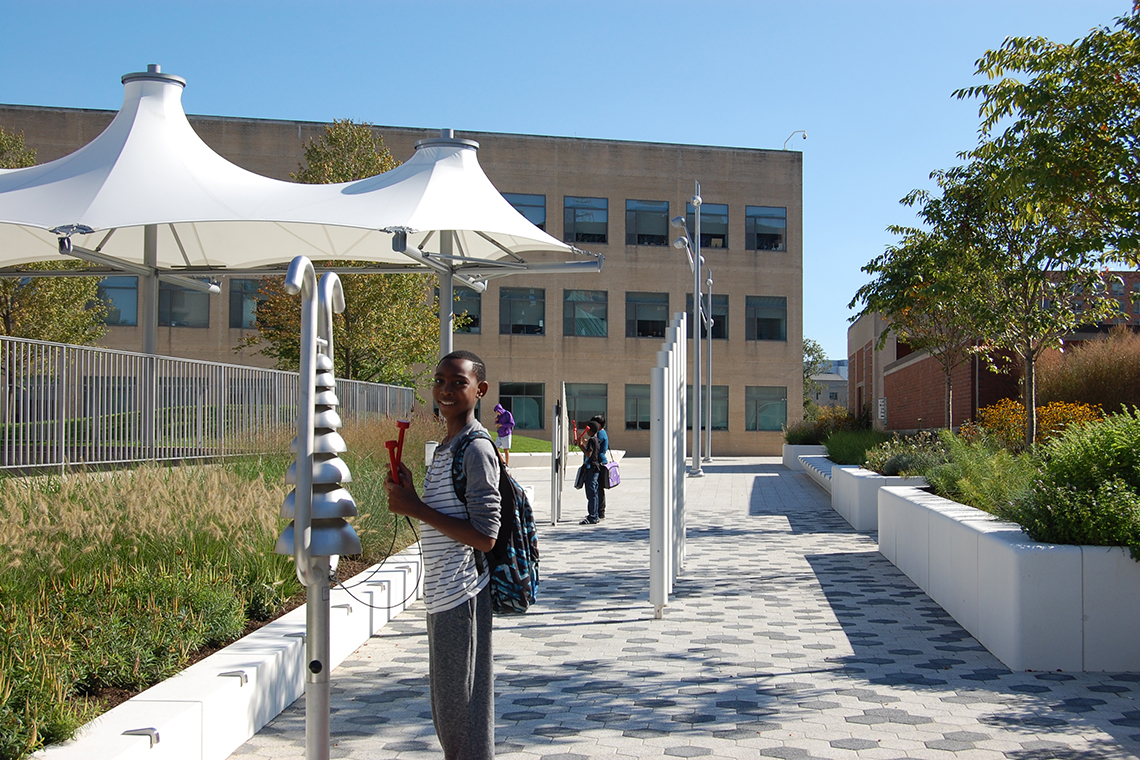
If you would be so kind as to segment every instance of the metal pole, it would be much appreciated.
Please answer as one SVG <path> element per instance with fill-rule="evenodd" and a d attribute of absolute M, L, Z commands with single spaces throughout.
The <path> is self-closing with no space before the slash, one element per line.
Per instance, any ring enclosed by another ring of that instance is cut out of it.
<path fill-rule="evenodd" d="M 712 312 L 712 288 L 713 284 L 711 267 L 708 271 L 706 282 L 708 291 L 706 316 L 707 332 L 706 348 L 707 358 L 706 386 L 707 390 L 705 446 L 704 462 L 711 462 L 711 453 L 713 392 L 712 377 L 712 330 L 714 322 Z"/>
<path fill-rule="evenodd" d="M 694 207 L 694 281 L 693 300 L 694 306 L 693 343 L 693 427 L 691 451 L 692 455 L 692 464 L 689 473 L 690 477 L 703 477 L 700 460 L 701 448 L 701 366 L 700 335 L 701 321 L 699 317 L 700 308 L 701 280 L 701 199 L 699 182 L 695 182 L 695 193 L 691 202 Z"/>
<path fill-rule="evenodd" d="M 330 694 L 330 557 L 314 557 L 311 562 L 316 583 L 307 587 L 306 600 L 306 657 L 307 661 L 305 698 L 306 734 L 306 760 L 329 760 L 331 739 L 330 718 L 331 699 Z"/>
<path fill-rule="evenodd" d="M 454 304 L 454 277 L 451 268 L 439 273 L 439 319 L 440 341 L 440 357 L 450 354 L 453 350 Z M 440 251 L 443 256 L 453 256 L 454 231 L 445 230 L 440 232 Z"/>

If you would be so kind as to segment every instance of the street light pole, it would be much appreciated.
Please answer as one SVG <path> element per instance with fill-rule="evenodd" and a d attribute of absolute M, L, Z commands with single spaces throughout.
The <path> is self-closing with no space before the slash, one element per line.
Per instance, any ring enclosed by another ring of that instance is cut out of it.
<path fill-rule="evenodd" d="M 712 382 L 712 331 L 714 323 L 712 308 L 712 292 L 713 280 L 711 267 L 707 271 L 707 298 L 705 316 L 705 323 L 707 327 L 707 367 L 706 382 L 707 394 L 704 462 L 711 462 L 712 412 L 713 387 Z"/>
<path fill-rule="evenodd" d="M 702 306 L 701 289 L 701 273 L 703 261 L 700 252 L 701 220 L 700 209 L 702 201 L 699 182 L 695 182 L 695 192 L 690 202 L 694 209 L 694 242 L 686 234 L 675 240 L 673 244 L 675 248 L 688 250 L 691 268 L 694 276 L 693 301 L 694 305 L 693 332 L 694 345 L 693 350 L 693 433 L 691 449 L 692 463 L 689 473 L 689 477 L 703 477 L 701 466 L 701 422 L 702 418 L 701 389 L 701 342 L 700 335 Z M 682 229 L 686 228 L 686 217 L 678 216 L 671 220 L 672 227 Z"/>

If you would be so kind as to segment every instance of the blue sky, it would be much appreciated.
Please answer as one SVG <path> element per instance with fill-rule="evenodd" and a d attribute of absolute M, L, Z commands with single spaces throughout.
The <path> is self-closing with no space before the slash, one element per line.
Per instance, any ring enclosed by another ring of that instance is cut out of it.
<path fill-rule="evenodd" d="M 866 279 L 859 269 L 892 242 L 886 225 L 913 223 L 913 212 L 897 203 L 912 188 L 929 186 L 929 171 L 949 166 L 976 141 L 977 104 L 952 99 L 952 90 L 973 83 L 974 61 L 1008 36 L 1039 35 L 1068 42 L 1130 10 L 1130 0 L 975 0 L 719 2 L 431 2 L 329 0 L 316 2 L 36 2 L 6 3 L 4 45 L 0 47 L 0 103 L 117 109 L 123 96 L 119 76 L 154 63 L 189 80 L 183 103 L 189 113 L 325 121 L 340 117 L 391 125 L 779 149 L 795 129 L 809 132 L 788 145 L 804 153 L 804 334 L 820 342 L 833 359 L 846 356 L 847 302 Z"/>

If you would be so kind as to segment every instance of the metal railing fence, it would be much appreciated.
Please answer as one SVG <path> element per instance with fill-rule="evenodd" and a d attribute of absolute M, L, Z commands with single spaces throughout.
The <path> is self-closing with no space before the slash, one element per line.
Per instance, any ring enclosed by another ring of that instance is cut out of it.
<path fill-rule="evenodd" d="M 243 453 L 264 452 L 288 438 L 296 421 L 297 373 L 0 336 L 0 471 L 88 465 L 104 465 L 152 460 L 208 459 Z M 356 422 L 373 416 L 409 416 L 415 396 L 412 388 L 337 379 L 340 416 Z"/>

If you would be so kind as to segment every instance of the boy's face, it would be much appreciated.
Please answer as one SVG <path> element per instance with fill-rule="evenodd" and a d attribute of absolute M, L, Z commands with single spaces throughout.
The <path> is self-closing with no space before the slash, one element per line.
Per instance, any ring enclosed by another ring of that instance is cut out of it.
<path fill-rule="evenodd" d="M 464 359 L 451 359 L 440 362 L 436 369 L 432 391 L 433 399 L 440 410 L 440 414 L 446 419 L 463 418 L 474 409 L 477 402 L 488 391 L 488 383 L 477 381 L 471 361 Z"/>

